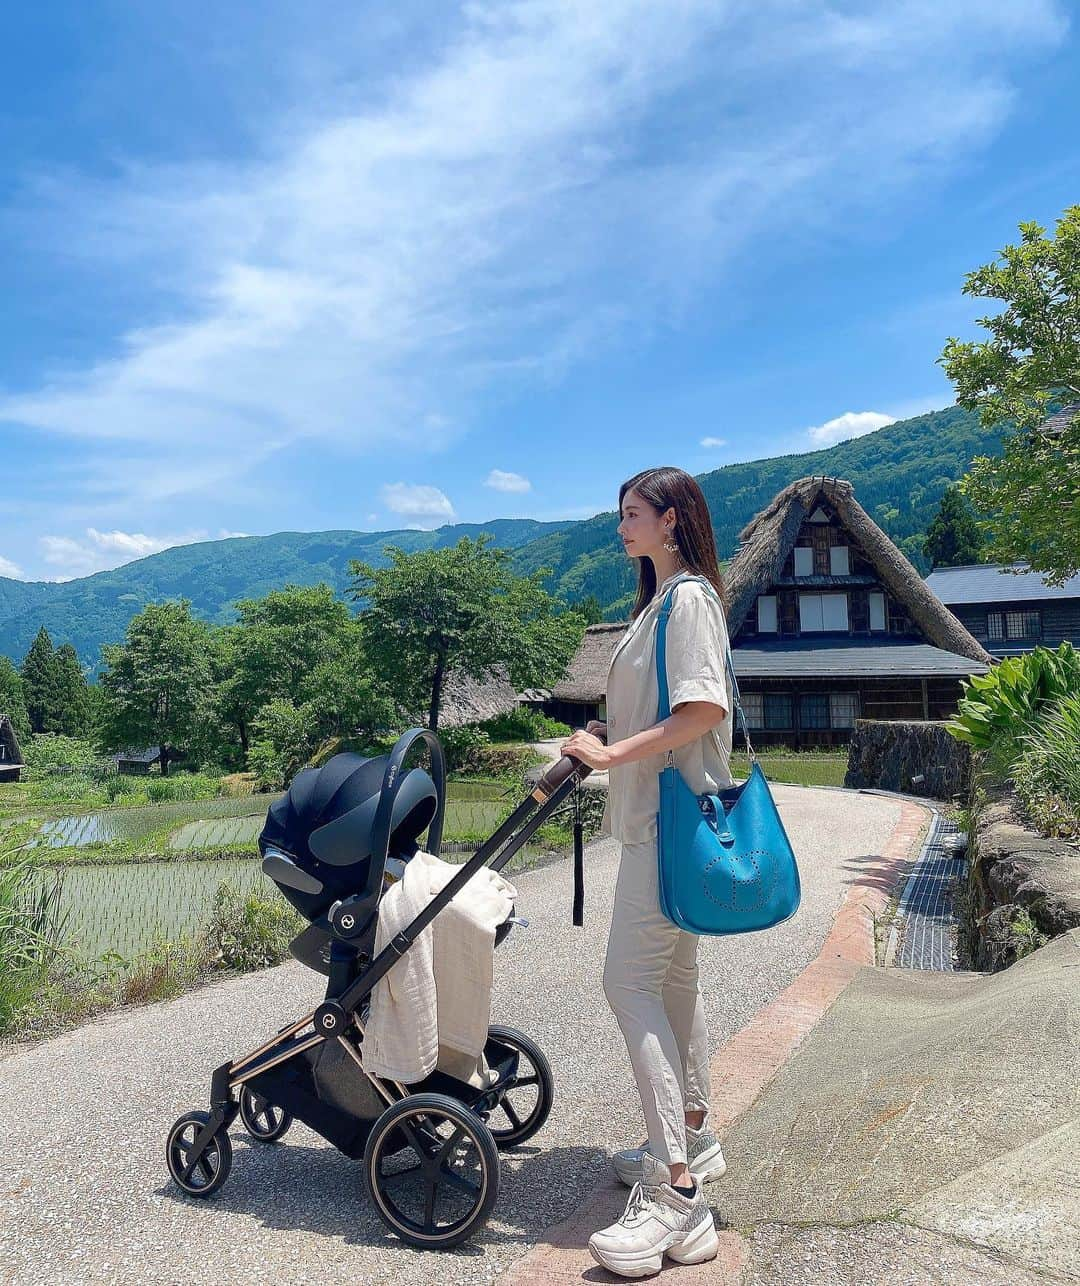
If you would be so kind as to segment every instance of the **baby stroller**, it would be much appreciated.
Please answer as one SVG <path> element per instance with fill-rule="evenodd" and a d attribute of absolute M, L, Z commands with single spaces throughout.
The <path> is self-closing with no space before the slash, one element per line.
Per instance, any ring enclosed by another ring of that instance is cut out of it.
<path fill-rule="evenodd" d="M 406 1243 L 429 1249 L 456 1246 L 483 1225 L 498 1198 L 498 1149 L 512 1148 L 535 1134 L 546 1121 L 553 1102 L 553 1079 L 546 1056 L 527 1035 L 510 1027 L 492 1025 L 483 1054 L 490 1073 L 483 1089 L 437 1070 L 411 1086 L 369 1075 L 363 1063 L 364 1027 L 371 990 L 481 866 L 500 870 L 591 770 L 569 756 L 550 767 L 533 790 L 408 926 L 375 956 L 374 944 L 385 873 L 399 871 L 418 849 L 417 838 L 428 828 L 426 851 L 438 856 L 446 802 L 445 757 L 435 732 L 415 727 L 402 735 L 389 755 L 369 759 L 347 752 L 297 774 L 284 796 L 271 805 L 259 841 L 264 871 L 310 924 L 290 944 L 296 959 L 329 977 L 324 1002 L 255 1049 L 215 1069 L 211 1079 L 209 1111 L 190 1111 L 175 1122 L 167 1137 L 166 1160 L 173 1180 L 191 1197 L 208 1197 L 226 1182 L 233 1160 L 228 1129 L 238 1115 L 252 1139 L 270 1144 L 283 1136 L 296 1117 L 352 1159 L 363 1159 L 365 1185 L 383 1222 Z M 420 768 L 401 772 L 408 752 L 420 740 L 428 743 L 433 778 Z M 575 826 L 575 923 L 579 923 L 581 827 Z M 512 914 L 496 930 L 496 946 L 503 941 L 518 917 Z"/>

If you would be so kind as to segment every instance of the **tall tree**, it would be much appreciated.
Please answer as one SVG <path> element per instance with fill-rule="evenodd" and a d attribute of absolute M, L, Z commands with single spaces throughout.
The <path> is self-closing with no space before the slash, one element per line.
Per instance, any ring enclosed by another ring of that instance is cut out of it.
<path fill-rule="evenodd" d="M 0 654 L 0 713 L 9 717 L 18 739 L 23 744 L 28 743 L 31 733 L 31 727 L 25 703 L 23 681 L 12 661 L 6 656 Z"/>
<path fill-rule="evenodd" d="M 1080 570 L 1080 204 L 1067 208 L 1050 238 L 1036 221 L 1020 223 L 1021 243 L 1004 247 L 998 260 L 967 274 L 962 293 L 1004 301 L 1000 315 L 978 319 L 991 338 L 973 343 L 949 338 L 939 360 L 955 386 L 961 407 L 978 411 L 983 425 L 1011 424 L 1000 456 L 977 456 L 959 485 L 985 517 L 979 524 L 990 536 L 985 557 L 1000 562 L 1023 560 L 1057 586 Z M 1075 409 L 1050 431 L 1042 427 L 1054 404 Z"/>
<path fill-rule="evenodd" d="M 309 587 L 288 586 L 258 599 L 243 600 L 237 604 L 238 622 L 219 633 L 216 664 L 221 675 L 219 702 L 222 716 L 234 728 L 244 751 L 248 750 L 252 724 L 263 707 L 275 700 L 287 701 L 297 707 L 310 706 L 305 727 L 344 732 L 370 719 L 377 723 L 386 717 L 384 697 L 379 696 L 377 679 L 361 653 L 361 626 L 350 609 L 325 583 Z"/>
<path fill-rule="evenodd" d="M 957 486 L 947 487 L 942 496 L 938 512 L 930 523 L 923 546 L 924 555 L 929 561 L 931 568 L 969 565 L 979 561 L 985 540 L 970 503 Z"/>
<path fill-rule="evenodd" d="M 34 732 L 61 732 L 62 716 L 59 702 L 58 679 L 55 652 L 51 637 L 45 626 L 41 626 L 25 657 L 21 668 L 24 696 L 31 727 Z"/>
<path fill-rule="evenodd" d="M 388 544 L 389 565 L 378 570 L 357 559 L 349 564 L 355 578 L 349 593 L 368 604 L 362 616 L 368 652 L 381 674 L 390 679 L 404 710 L 418 713 L 427 708 L 427 726 L 436 731 L 448 675 L 460 671 L 482 682 L 496 665 L 506 664 L 511 682 L 518 688 L 550 685 L 563 673 L 583 634 L 584 620 L 576 611 L 559 610 L 562 605 L 541 587 L 551 568 L 539 568 L 528 577 L 518 577 L 508 570 L 509 551 L 489 546 L 490 534 L 481 532 L 474 541 L 464 536 L 455 546 L 408 553 Z"/>
<path fill-rule="evenodd" d="M 110 751 L 158 744 L 161 749 L 163 774 L 171 761 L 204 751 L 213 708 L 210 630 L 205 623 L 192 617 L 188 600 L 148 605 L 129 622 L 124 644 L 103 646 L 101 685 L 107 699 L 102 731 L 102 742 Z"/>
<path fill-rule="evenodd" d="M 65 642 L 56 651 L 54 656 L 56 695 L 61 733 L 74 737 L 83 737 L 88 734 L 90 722 L 90 701 L 86 677 L 73 645 Z"/>

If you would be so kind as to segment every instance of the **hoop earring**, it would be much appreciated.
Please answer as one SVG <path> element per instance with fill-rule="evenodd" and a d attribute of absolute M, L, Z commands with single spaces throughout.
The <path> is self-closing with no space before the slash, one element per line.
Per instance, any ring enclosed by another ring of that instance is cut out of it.
<path fill-rule="evenodd" d="M 679 547 L 677 543 L 671 539 L 671 534 L 669 531 L 668 536 L 663 545 L 664 550 L 670 553 L 674 553 L 679 552 Z"/>

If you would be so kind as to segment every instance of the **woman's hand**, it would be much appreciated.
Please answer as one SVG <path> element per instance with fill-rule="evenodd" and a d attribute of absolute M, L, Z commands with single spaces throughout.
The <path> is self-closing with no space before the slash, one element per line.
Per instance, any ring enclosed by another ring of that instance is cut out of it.
<path fill-rule="evenodd" d="M 571 755 L 595 770 L 605 770 L 612 764 L 614 752 L 595 735 L 587 731 L 578 729 L 574 731 L 569 739 L 562 743 L 560 748 L 562 755 Z M 592 720 L 590 727 L 597 722 Z"/>

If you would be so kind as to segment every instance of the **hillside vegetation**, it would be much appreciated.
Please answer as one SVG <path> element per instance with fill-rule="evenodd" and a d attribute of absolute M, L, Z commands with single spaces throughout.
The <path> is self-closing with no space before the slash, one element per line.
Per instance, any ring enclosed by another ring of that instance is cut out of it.
<path fill-rule="evenodd" d="M 269 536 L 236 538 L 177 547 L 109 571 L 61 584 L 26 583 L 0 578 L 0 652 L 20 662 L 43 623 L 57 644 L 71 641 L 84 665 L 98 667 L 101 645 L 122 639 L 128 620 L 149 602 L 184 597 L 191 601 L 193 614 L 217 625 L 234 620 L 237 599 L 256 598 L 286 584 L 309 585 L 325 582 L 340 594 L 349 582 L 349 560 L 358 558 L 376 567 L 387 565 L 382 546 L 392 543 L 407 551 L 452 545 L 462 536 L 491 531 L 496 545 L 512 551 L 511 569 L 523 576 L 544 565 L 552 569 L 547 588 L 570 603 L 594 593 L 610 620 L 624 616 L 634 585 L 633 567 L 615 537 L 618 478 L 612 478 L 612 509 L 582 521 L 543 523 L 527 519 L 501 519 L 481 524 L 458 524 L 429 531 L 278 533 Z M 946 486 L 963 475 L 974 455 L 997 451 L 1001 436 L 981 427 L 977 415 L 954 407 L 898 422 L 870 434 L 820 450 L 734 464 L 697 476 L 712 512 L 720 557 L 728 560 L 737 549 L 737 532 L 781 489 L 796 477 L 817 473 L 849 479 L 861 504 L 922 572 L 928 571 L 920 547 Z"/>

